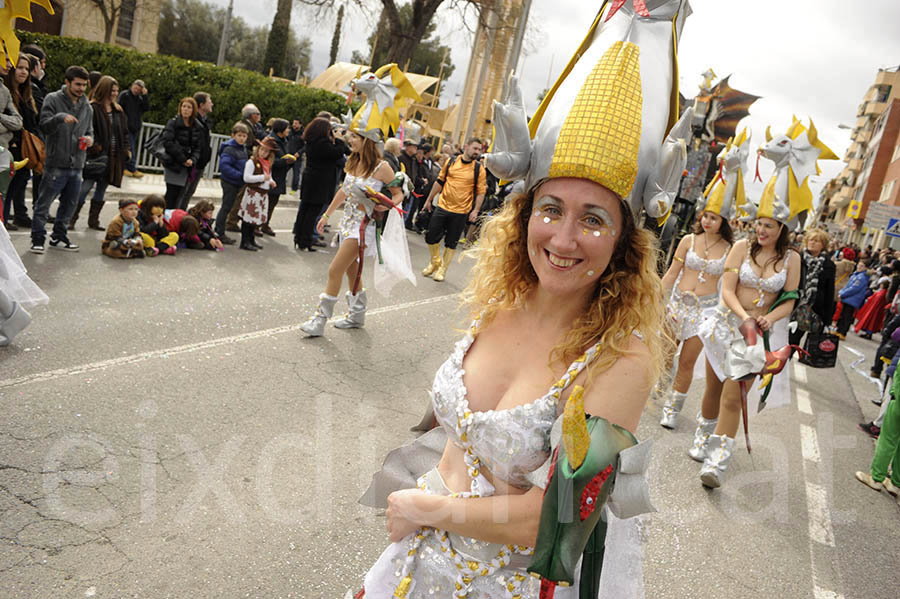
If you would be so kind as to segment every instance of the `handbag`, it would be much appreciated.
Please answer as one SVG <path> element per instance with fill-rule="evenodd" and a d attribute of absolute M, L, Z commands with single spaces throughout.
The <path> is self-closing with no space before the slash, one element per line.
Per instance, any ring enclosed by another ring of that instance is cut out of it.
<path fill-rule="evenodd" d="M 43 171 L 43 166 L 46 156 L 45 144 L 40 138 L 28 131 L 23 129 L 21 139 L 21 149 L 22 157 L 28 159 L 27 168 L 31 169 L 35 174 L 41 174 Z"/>
<path fill-rule="evenodd" d="M 823 329 L 823 321 L 813 310 L 811 305 L 803 303 L 796 307 L 791 314 L 791 320 L 797 322 L 798 330 L 814 333 L 820 333 Z"/>
<path fill-rule="evenodd" d="M 804 343 L 804 347 L 806 354 L 801 353 L 799 361 L 801 363 L 814 368 L 833 368 L 836 364 L 837 356 L 840 340 L 836 335 L 828 333 L 817 333 L 809 332 Z"/>
<path fill-rule="evenodd" d="M 165 149 L 163 141 L 163 132 L 158 132 L 145 141 L 144 145 L 152 155 L 158 159 L 164 166 L 171 163 L 171 159 Z"/>
<path fill-rule="evenodd" d="M 109 160 L 107 154 L 101 154 L 86 161 L 83 168 L 82 177 L 85 179 L 98 180 L 104 177 L 108 170 Z"/>

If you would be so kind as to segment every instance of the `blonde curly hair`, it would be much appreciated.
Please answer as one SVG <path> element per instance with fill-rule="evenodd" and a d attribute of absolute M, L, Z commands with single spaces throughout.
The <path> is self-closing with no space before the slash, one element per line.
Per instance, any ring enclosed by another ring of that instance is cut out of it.
<path fill-rule="evenodd" d="M 593 376 L 607 370 L 622 356 L 631 353 L 628 349 L 633 331 L 639 332 L 651 358 L 648 371 L 650 385 L 654 384 L 661 373 L 664 355 L 674 349 L 672 338 L 663 332 L 664 312 L 663 288 L 657 269 L 658 250 L 654 236 L 649 232 L 636 226 L 630 209 L 622 202 L 623 229 L 608 267 L 598 281 L 588 310 L 578 319 L 560 343 L 551 352 L 550 365 L 557 361 L 567 364 L 576 359 L 595 343 L 601 342 L 601 349 L 589 367 L 588 375 Z M 508 198 L 501 210 L 484 225 L 478 244 L 467 253 L 476 260 L 469 283 L 462 293 L 462 300 L 473 318 L 481 318 L 483 324 L 490 322 L 499 311 L 522 308 L 529 291 L 536 287 L 538 279 L 528 256 L 527 245 L 527 227 L 534 200 L 534 187 L 531 192 Z"/>

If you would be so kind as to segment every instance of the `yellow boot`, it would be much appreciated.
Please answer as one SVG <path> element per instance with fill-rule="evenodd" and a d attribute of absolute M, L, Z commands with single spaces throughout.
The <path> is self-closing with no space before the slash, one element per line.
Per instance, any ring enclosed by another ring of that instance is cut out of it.
<path fill-rule="evenodd" d="M 445 248 L 442 260 L 439 267 L 433 276 L 433 280 L 437 282 L 441 282 L 445 280 L 446 272 L 452 260 L 455 250 L 453 249 Z"/>
<path fill-rule="evenodd" d="M 431 256 L 429 265 L 422 271 L 423 276 L 430 277 L 441 266 L 440 251 L 440 243 L 436 244 L 428 245 L 429 251 Z"/>

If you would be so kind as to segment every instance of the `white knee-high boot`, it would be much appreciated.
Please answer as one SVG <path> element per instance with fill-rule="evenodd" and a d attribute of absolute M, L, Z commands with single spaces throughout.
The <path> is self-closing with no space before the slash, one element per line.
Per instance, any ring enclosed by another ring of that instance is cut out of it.
<path fill-rule="evenodd" d="M 320 300 L 314 315 L 300 327 L 301 331 L 312 337 L 323 336 L 325 325 L 328 319 L 332 317 L 334 308 L 337 301 L 337 297 L 327 295 L 323 293 L 320 296 Z"/>

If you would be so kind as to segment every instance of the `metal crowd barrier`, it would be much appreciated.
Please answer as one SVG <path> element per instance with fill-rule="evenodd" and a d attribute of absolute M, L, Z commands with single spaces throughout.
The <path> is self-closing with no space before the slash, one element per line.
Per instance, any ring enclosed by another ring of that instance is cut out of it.
<path fill-rule="evenodd" d="M 165 126 L 152 123 L 143 122 L 136 144 L 136 166 L 139 170 L 149 172 L 163 172 L 163 167 L 159 160 L 145 146 L 145 142 L 156 134 L 161 134 Z M 212 178 L 219 175 L 219 147 L 228 140 L 230 136 L 212 133 L 211 138 L 212 159 L 205 169 L 202 176 L 206 178 Z"/>

